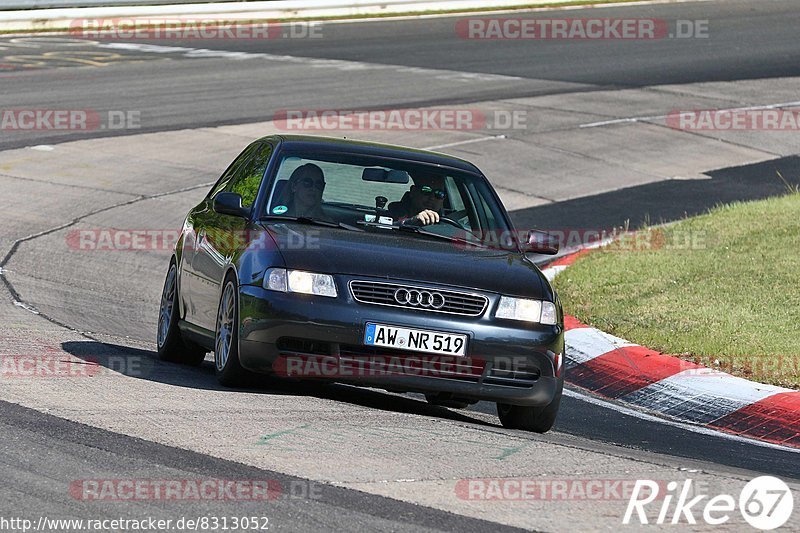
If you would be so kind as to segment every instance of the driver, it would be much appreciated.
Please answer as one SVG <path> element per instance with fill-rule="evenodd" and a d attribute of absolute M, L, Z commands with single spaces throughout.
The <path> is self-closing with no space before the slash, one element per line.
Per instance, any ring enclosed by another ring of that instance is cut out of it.
<path fill-rule="evenodd" d="M 289 194 L 286 215 L 290 216 L 307 217 L 324 220 L 328 218 L 322 209 L 321 205 L 323 193 L 326 185 L 324 174 L 321 168 L 315 164 L 307 163 L 294 170 L 289 178 L 288 189 Z"/>
<path fill-rule="evenodd" d="M 426 226 L 439 223 L 443 213 L 444 201 L 446 197 L 445 186 L 445 181 L 443 177 L 429 174 L 419 174 L 414 176 L 414 183 L 400 201 L 389 204 L 387 209 L 389 214 L 394 220 L 404 223 Z"/>

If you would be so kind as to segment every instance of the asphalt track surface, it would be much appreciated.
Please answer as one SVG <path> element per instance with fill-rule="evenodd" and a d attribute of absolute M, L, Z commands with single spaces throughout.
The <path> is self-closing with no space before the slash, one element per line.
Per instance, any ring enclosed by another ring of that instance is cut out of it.
<path fill-rule="evenodd" d="M 345 61 L 336 68 L 311 68 L 296 59 L 266 69 L 226 57 L 189 58 L 185 51 L 149 52 L 75 45 L 49 44 L 39 38 L 35 47 L 27 48 L 25 38 L 1 43 L 0 108 L 54 108 L 141 111 L 142 127 L 134 131 L 56 132 L 19 132 L 0 135 L 0 150 L 107 137 L 145 133 L 267 121 L 279 110 L 297 108 L 384 108 L 458 105 L 532 97 L 611 92 L 656 85 L 749 81 L 800 76 L 800 44 L 795 37 L 800 17 L 797 1 L 735 1 L 604 8 L 602 17 L 628 16 L 711 21 L 712 38 L 643 42 L 511 42 L 473 43 L 453 35 L 454 18 L 326 25 L 322 40 L 148 42 L 143 44 Z M 176 510 L 150 503 L 126 508 L 70 500 L 47 485 L 68 485 L 73 479 L 99 477 L 190 477 L 302 479 L 277 471 L 267 470 L 70 421 L 2 401 L 0 444 L 4 484 L 0 491 L 3 513 L 81 517 L 93 512 L 111 516 L 118 512 L 173 516 Z M 54 323 L 90 334 L 80 342 L 62 342 L 62 350 L 81 358 L 117 351 L 152 360 L 153 321 L 122 318 L 115 300 L 147 285 L 150 297 L 126 303 L 136 317 L 156 314 L 150 286 L 161 286 L 160 256 L 148 259 L 123 285 L 107 266 L 79 262 L 56 246 L 6 245 L 30 233 L 21 221 L 8 224 L 3 265 L 28 273 L 26 279 L 3 278 L 15 298 L 41 309 Z M 572 448 L 695 471 L 727 472 L 746 479 L 762 472 L 800 481 L 798 454 L 705 434 L 634 416 L 569 395 L 564 399 L 557 426 L 545 439 Z M 699 212 L 720 200 L 747 199 L 781 192 L 781 184 L 758 182 L 765 169 L 781 168 L 786 176 L 798 175 L 797 143 L 795 138 L 770 161 L 738 169 L 721 169 L 708 181 L 692 182 L 671 198 L 664 183 L 621 183 L 598 195 L 588 186 L 557 202 L 514 210 L 515 220 L 554 219 L 580 227 L 606 227 L 657 213 L 664 219 L 676 219 L 688 211 Z M 284 500 L 269 508 L 270 519 L 288 529 L 419 530 L 502 530 L 502 525 L 328 484 L 320 500 Z M 494 406 L 482 403 L 462 413 L 432 407 L 412 398 L 343 386 L 303 388 L 303 397 L 335 404 L 451 421 L 502 434 L 506 431 L 489 421 Z M 208 363 L 198 370 L 155 372 L 142 382 L 199 390 L 219 391 Z M 83 272 L 88 274 L 89 291 L 66 294 L 86 309 L 46 299 L 52 284 Z M 92 210 L 94 189 L 89 185 L 65 211 L 80 207 L 75 216 Z M 219 514 L 227 509 L 189 502 L 179 514 Z M 249 392 L 263 396 L 287 394 L 282 385 L 267 384 Z M 130 181 L 116 191 L 102 193 L 124 201 L 138 185 Z M 595 10 L 576 10 L 527 16 L 594 16 Z M 39 189 L 14 181 L 5 184 L 22 187 L 23 197 L 34 198 Z M 140 215 L 143 222 L 154 212 L 151 205 Z M 141 348 L 118 345 L 120 337 Z M 203 173 L 195 183 L 216 179 Z M 487 75 L 472 81 L 463 73 Z M 398 66 L 382 70 L 371 65 Z"/>
<path fill-rule="evenodd" d="M 284 78 L 280 69 L 266 68 L 254 69 L 249 63 L 230 60 L 159 61 L 159 55 L 133 53 L 119 59 L 96 57 L 96 63 L 111 65 L 90 70 L 10 70 L 15 64 L 82 65 L 21 48 L 0 50 L 4 54 L 27 59 L 2 62 L 13 75 L 4 76 L 0 105 L 24 108 L 54 101 L 71 108 L 142 110 L 142 131 L 175 129 L 270 120 L 277 110 L 303 108 L 313 102 L 314 108 L 386 108 L 392 106 L 421 107 L 505 99 L 515 97 L 658 85 L 784 77 L 800 75 L 800 58 L 795 36 L 799 15 L 794 0 L 749 1 L 724 1 L 611 8 L 601 10 L 604 18 L 631 17 L 667 20 L 707 20 L 711 38 L 576 42 L 567 40 L 531 41 L 503 40 L 489 42 L 465 40 L 454 33 L 454 18 L 325 25 L 322 39 L 229 40 L 137 41 L 156 45 L 244 52 L 262 52 L 306 58 L 349 61 L 515 77 L 488 84 L 449 80 L 422 85 L 397 83 L 387 84 L 381 76 L 366 77 L 358 88 L 349 85 L 338 76 L 323 78 Z M 598 10 L 545 11 L 529 16 L 545 18 L 594 15 Z M 0 149 L 31 144 L 29 139 L 19 135 L 0 141 Z M 37 142 L 48 143 L 85 135 L 37 134 Z"/>

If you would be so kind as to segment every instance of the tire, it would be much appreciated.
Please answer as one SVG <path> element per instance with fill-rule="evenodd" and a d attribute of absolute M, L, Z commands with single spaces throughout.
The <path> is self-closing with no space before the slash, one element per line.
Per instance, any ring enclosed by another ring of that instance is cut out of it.
<path fill-rule="evenodd" d="M 559 381 L 556 393 L 550 404 L 541 407 L 519 406 L 497 403 L 497 410 L 502 426 L 509 429 L 517 429 L 540 433 L 545 433 L 550 430 L 553 426 L 557 417 L 563 390 L 563 381 Z"/>
<path fill-rule="evenodd" d="M 466 409 L 471 403 L 454 399 L 444 398 L 438 394 L 434 393 L 426 393 L 425 396 L 426 400 L 429 404 L 454 409 Z"/>
<path fill-rule="evenodd" d="M 220 384 L 229 387 L 240 387 L 247 384 L 250 373 L 241 366 L 239 355 L 238 337 L 239 323 L 239 301 L 237 284 L 234 275 L 228 274 L 225 279 L 219 303 L 215 331 L 214 355 L 216 375 Z"/>
<path fill-rule="evenodd" d="M 197 366 L 202 363 L 208 350 L 182 338 L 180 330 L 178 326 L 179 316 L 177 268 L 174 258 L 170 264 L 162 292 L 157 331 L 157 355 L 160 360 L 188 365 Z"/>

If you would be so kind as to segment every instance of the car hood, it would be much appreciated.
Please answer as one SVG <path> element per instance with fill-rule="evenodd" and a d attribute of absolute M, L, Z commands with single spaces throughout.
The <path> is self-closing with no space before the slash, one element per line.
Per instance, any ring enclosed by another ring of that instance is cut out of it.
<path fill-rule="evenodd" d="M 268 223 L 263 226 L 272 236 L 285 261 L 287 268 L 325 273 L 406 281 L 414 281 L 480 290 L 531 298 L 553 299 L 550 287 L 537 267 L 520 253 L 494 249 L 486 249 L 404 232 L 377 229 L 363 232 L 293 223 Z"/>

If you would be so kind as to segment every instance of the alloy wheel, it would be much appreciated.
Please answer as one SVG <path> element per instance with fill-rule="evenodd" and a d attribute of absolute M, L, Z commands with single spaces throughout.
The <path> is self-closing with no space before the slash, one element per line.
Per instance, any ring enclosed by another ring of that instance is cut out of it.
<path fill-rule="evenodd" d="M 177 267 L 173 264 L 170 268 L 164 286 L 162 293 L 158 324 L 158 333 L 157 342 L 159 349 L 164 346 L 171 327 L 173 310 L 175 298 Z"/>
<path fill-rule="evenodd" d="M 217 323 L 217 336 L 215 346 L 215 362 L 218 371 L 222 371 L 226 364 L 232 348 L 235 314 L 235 289 L 232 282 L 228 282 L 225 287 L 218 312 Z"/>

